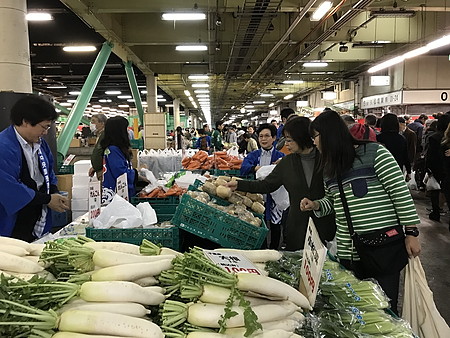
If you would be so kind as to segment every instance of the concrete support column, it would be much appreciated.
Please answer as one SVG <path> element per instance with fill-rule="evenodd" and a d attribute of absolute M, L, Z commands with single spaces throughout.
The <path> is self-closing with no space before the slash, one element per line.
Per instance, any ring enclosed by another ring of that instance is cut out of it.
<path fill-rule="evenodd" d="M 180 100 L 178 99 L 174 99 L 173 102 L 174 121 L 174 131 L 179 125 L 180 127 Z"/>
<path fill-rule="evenodd" d="M 1 34 L 0 43 L 0 91 L 10 91 L 24 93 L 32 93 L 32 88 L 29 45 L 28 26 L 26 19 L 27 8 L 26 7 L 26 0 L 2 0 L 0 3 L 0 30 Z"/>
<path fill-rule="evenodd" d="M 159 112 L 158 108 L 157 99 L 157 78 L 153 75 L 146 75 L 147 98 L 147 113 L 155 113 Z"/>

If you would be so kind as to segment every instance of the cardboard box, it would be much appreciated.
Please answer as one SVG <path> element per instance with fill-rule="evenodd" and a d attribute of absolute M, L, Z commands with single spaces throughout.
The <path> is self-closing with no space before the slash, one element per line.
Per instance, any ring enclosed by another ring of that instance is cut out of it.
<path fill-rule="evenodd" d="M 97 140 L 97 138 L 95 137 L 90 137 L 86 140 L 88 140 L 88 145 L 90 146 L 94 146 L 96 144 Z"/>
<path fill-rule="evenodd" d="M 140 150 L 136 149 L 131 149 L 132 153 L 132 167 L 136 169 L 138 169 L 138 151 Z"/>
<path fill-rule="evenodd" d="M 72 139 L 70 145 L 70 147 L 81 147 L 81 140 L 79 139 Z"/>
<path fill-rule="evenodd" d="M 59 191 L 64 191 L 68 192 L 68 196 L 69 200 L 71 199 L 73 183 L 73 175 L 71 174 L 65 174 L 63 175 L 57 175 L 58 184 L 57 184 Z"/>

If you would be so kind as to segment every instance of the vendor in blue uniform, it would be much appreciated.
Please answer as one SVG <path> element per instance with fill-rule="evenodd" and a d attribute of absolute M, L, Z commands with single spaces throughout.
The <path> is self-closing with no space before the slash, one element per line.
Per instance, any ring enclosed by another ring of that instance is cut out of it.
<path fill-rule="evenodd" d="M 129 201 L 136 194 L 135 185 L 137 178 L 136 170 L 132 168 L 131 159 L 131 149 L 127 131 L 128 125 L 128 120 L 123 117 L 117 116 L 108 119 L 105 125 L 104 137 L 101 143 L 102 148 L 105 149 L 104 153 L 103 194 L 104 200 L 110 200 L 104 196 L 112 196 L 116 188 L 116 181 L 118 177 L 125 173 L 127 174 L 128 192 Z"/>
<path fill-rule="evenodd" d="M 30 242 L 42 236 L 51 229 L 51 210 L 62 212 L 69 209 L 69 203 L 67 198 L 59 194 L 57 186 L 57 180 L 53 170 L 53 158 L 49 146 L 42 138 L 49 130 L 53 121 L 57 118 L 57 114 L 52 104 L 38 96 L 30 94 L 18 100 L 11 110 L 12 125 L 0 133 L 0 235 L 21 239 Z"/>
<path fill-rule="evenodd" d="M 277 130 L 275 126 L 267 123 L 263 123 L 259 127 L 257 131 L 258 138 L 261 148 L 251 152 L 245 157 L 240 170 L 241 175 L 247 175 L 251 173 L 256 173 L 261 167 L 278 163 L 285 154 L 275 149 L 273 145 L 276 138 Z M 278 249 L 280 243 L 281 231 L 281 221 L 283 212 L 274 202 L 270 194 L 265 195 L 265 208 L 266 206 L 265 218 L 271 230 L 269 247 L 272 249 Z"/>

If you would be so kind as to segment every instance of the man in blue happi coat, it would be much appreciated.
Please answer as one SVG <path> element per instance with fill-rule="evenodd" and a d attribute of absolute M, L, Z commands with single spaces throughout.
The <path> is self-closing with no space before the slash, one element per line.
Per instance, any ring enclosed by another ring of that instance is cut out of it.
<path fill-rule="evenodd" d="M 51 209 L 60 212 L 69 209 L 67 198 L 59 194 L 57 186 L 57 180 L 53 170 L 53 158 L 49 146 L 42 138 L 48 131 L 57 117 L 57 114 L 52 104 L 36 95 L 29 94 L 18 100 L 11 110 L 11 117 L 12 125 L 4 130 L 0 134 L 0 235 L 16 238 L 31 242 L 48 232 L 51 228 Z"/>

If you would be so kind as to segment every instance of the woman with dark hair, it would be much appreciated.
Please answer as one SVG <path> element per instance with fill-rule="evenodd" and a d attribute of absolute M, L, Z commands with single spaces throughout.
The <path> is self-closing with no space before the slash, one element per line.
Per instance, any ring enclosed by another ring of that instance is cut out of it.
<path fill-rule="evenodd" d="M 273 170 L 265 179 L 260 181 L 240 180 L 228 183 L 227 186 L 234 190 L 266 194 L 273 192 L 282 186 L 288 191 L 290 206 L 288 214 L 285 243 L 287 251 L 295 251 L 303 248 L 307 228 L 310 216 L 315 222 L 322 242 L 333 240 L 335 234 L 336 226 L 333 214 L 322 218 L 316 217 L 313 212 L 300 212 L 299 203 L 303 198 L 318 199 L 324 196 L 323 178 L 318 153 L 309 133 L 310 121 L 307 117 L 294 116 L 287 121 L 283 129 L 286 145 L 289 150 L 290 154 L 282 158 Z"/>
<path fill-rule="evenodd" d="M 407 177 L 407 181 L 409 180 L 411 172 L 411 166 L 410 162 L 408 158 L 408 152 L 406 140 L 399 132 L 400 128 L 397 115 L 390 113 L 383 115 L 380 124 L 381 128 L 381 132 L 376 137 L 377 141 L 386 147 L 391 153 L 394 157 L 402 171 L 406 168 Z"/>
<path fill-rule="evenodd" d="M 185 143 L 184 139 L 183 132 L 182 128 L 179 125 L 176 129 L 175 135 L 176 137 L 176 149 L 185 149 Z"/>
<path fill-rule="evenodd" d="M 446 114 L 440 116 L 436 123 L 436 131 L 430 134 L 428 138 L 426 157 L 426 166 L 428 174 L 433 176 L 441 184 L 441 190 L 430 190 L 430 197 L 432 206 L 432 210 L 429 216 L 430 219 L 438 222 L 440 221 L 440 212 L 439 201 L 440 191 L 444 194 L 448 205 L 450 206 L 450 194 L 445 169 L 445 164 L 446 158 L 444 153 L 446 149 L 441 146 L 444 137 L 444 133 L 449 125 L 450 119 L 450 115 Z M 444 139 L 444 144 L 448 143 L 448 139 Z"/>
<path fill-rule="evenodd" d="M 305 198 L 300 203 L 301 210 L 311 212 L 320 217 L 336 212 L 337 233 L 337 254 L 342 264 L 353 271 L 360 278 L 375 278 L 391 300 L 391 309 L 397 313 L 397 305 L 400 271 L 407 263 L 407 256 L 417 256 L 420 251 L 417 225 L 419 221 L 411 196 L 395 159 L 385 147 L 379 144 L 353 138 L 344 122 L 334 110 L 321 113 L 312 123 L 311 130 L 315 144 L 322 155 L 322 165 L 325 182 L 325 197 L 316 200 Z M 367 261 L 361 261 L 354 247 L 354 237 L 350 235 L 349 225 L 347 219 L 351 220 L 354 231 L 359 237 L 380 230 L 382 236 L 399 238 L 399 249 L 393 257 L 384 257 L 390 265 L 381 272 L 367 268 Z"/>
<path fill-rule="evenodd" d="M 128 190 L 128 197 L 130 198 L 135 195 L 135 182 L 137 178 L 136 170 L 132 168 L 131 161 L 131 157 L 130 142 L 127 131 L 128 125 L 128 120 L 123 117 L 118 116 L 108 119 L 105 125 L 104 137 L 100 144 L 104 150 L 104 158 L 103 187 L 105 191 L 109 190 L 115 193 L 116 187 L 116 181 L 118 177 L 125 173 L 127 174 Z"/>

